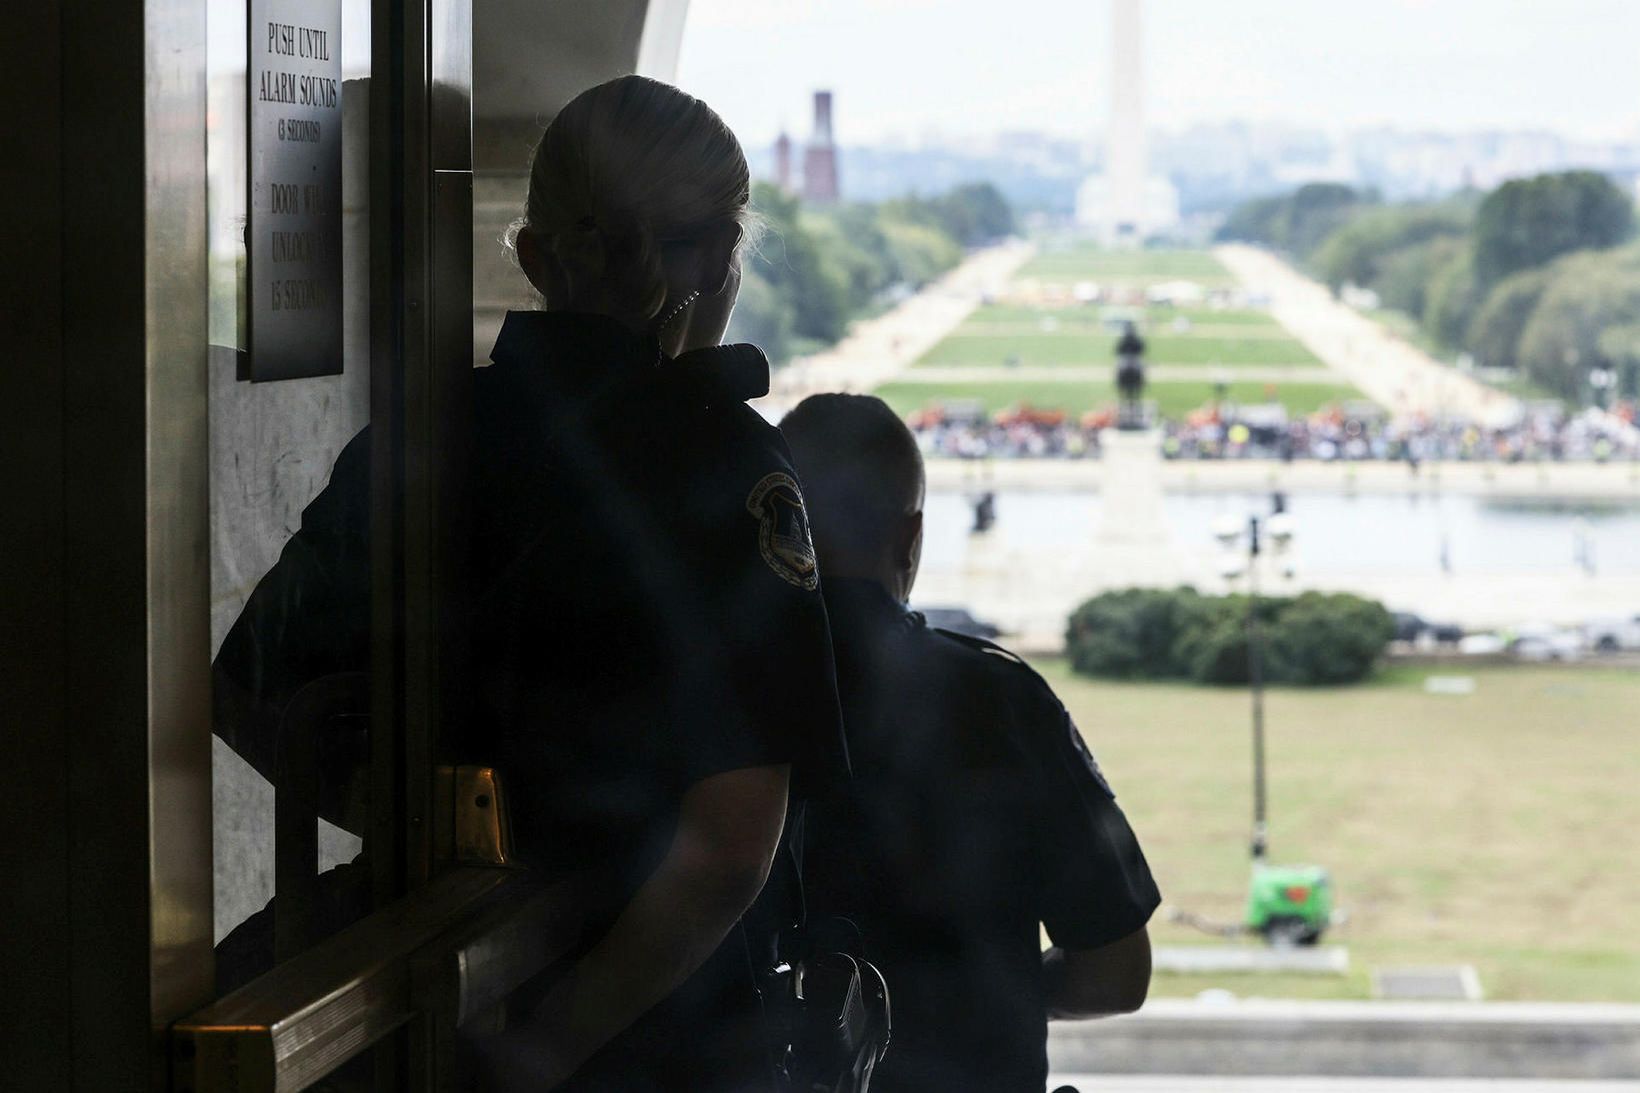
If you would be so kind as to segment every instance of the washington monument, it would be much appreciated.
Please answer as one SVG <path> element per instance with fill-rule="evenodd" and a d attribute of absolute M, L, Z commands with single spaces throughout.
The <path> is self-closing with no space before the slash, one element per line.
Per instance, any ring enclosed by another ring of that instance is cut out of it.
<path fill-rule="evenodd" d="M 1111 113 L 1107 142 L 1108 211 L 1106 215 L 1111 243 L 1141 243 L 1147 220 L 1148 153 L 1144 113 L 1142 0 L 1112 0 Z"/>
<path fill-rule="evenodd" d="M 1087 180 L 1077 194 L 1077 221 L 1094 230 L 1107 246 L 1138 246 L 1155 234 L 1175 226 L 1178 218 L 1177 192 L 1167 179 L 1150 175 L 1144 100 L 1143 21 L 1142 0 L 1110 0 L 1112 33 L 1108 67 L 1110 85 L 1110 111 L 1103 173 Z"/>

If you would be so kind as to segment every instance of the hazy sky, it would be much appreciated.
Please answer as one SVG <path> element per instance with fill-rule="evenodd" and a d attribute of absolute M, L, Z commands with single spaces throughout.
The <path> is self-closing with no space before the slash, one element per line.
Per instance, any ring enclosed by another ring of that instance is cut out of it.
<path fill-rule="evenodd" d="M 1145 0 L 1148 113 L 1151 126 L 1171 128 L 1198 121 L 1275 120 L 1342 128 L 1381 123 L 1432 129 L 1543 127 L 1575 135 L 1640 137 L 1640 0 Z M 799 138 L 808 133 L 808 92 L 826 86 L 837 92 L 837 136 L 844 142 L 1029 128 L 1080 135 L 1100 124 L 1107 111 L 1108 0 L 692 0 L 678 70 L 680 85 L 714 105 L 748 142 L 768 140 L 784 124 Z"/>

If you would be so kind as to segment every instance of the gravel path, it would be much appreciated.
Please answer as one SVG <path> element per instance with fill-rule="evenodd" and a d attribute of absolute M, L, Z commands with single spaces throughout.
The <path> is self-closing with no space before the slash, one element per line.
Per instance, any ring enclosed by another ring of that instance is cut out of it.
<path fill-rule="evenodd" d="M 827 351 L 793 361 L 774 375 L 769 399 L 759 407 L 767 414 L 782 412 L 809 394 L 826 391 L 867 392 L 898 375 L 964 321 L 987 297 L 1001 294 L 1019 268 L 1035 254 L 1034 245 L 1017 240 L 976 251 L 952 272 L 881 316 L 856 322 L 842 341 Z"/>
<path fill-rule="evenodd" d="M 1394 412 L 1452 417 L 1487 424 L 1508 424 L 1520 413 L 1518 400 L 1486 386 L 1435 359 L 1334 298 L 1325 286 L 1313 281 L 1268 251 L 1241 245 L 1216 247 L 1214 254 L 1239 278 L 1244 289 L 1269 296 L 1273 316 L 1322 360 L 1365 393 Z"/>

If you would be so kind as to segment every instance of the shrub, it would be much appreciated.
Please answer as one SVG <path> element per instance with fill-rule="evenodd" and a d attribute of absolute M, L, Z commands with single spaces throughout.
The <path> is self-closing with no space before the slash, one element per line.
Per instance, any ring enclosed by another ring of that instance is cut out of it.
<path fill-rule="evenodd" d="M 1268 634 L 1268 678 L 1297 684 L 1330 685 L 1357 682 L 1368 675 L 1395 633 L 1391 615 L 1380 603 L 1348 594 L 1323 594 L 1310 592 L 1285 603 L 1276 616 Z"/>
<path fill-rule="evenodd" d="M 1082 604 L 1068 621 L 1066 649 L 1073 671 L 1089 676 L 1124 679 L 1185 679 L 1204 684 L 1246 684 L 1249 678 L 1246 596 L 1204 596 L 1187 587 L 1175 590 L 1122 590 L 1102 594 Z M 1367 676 L 1393 635 L 1391 615 L 1379 603 L 1346 594 L 1307 593 L 1296 598 L 1266 597 L 1259 600 L 1259 620 L 1264 633 L 1264 678 L 1269 683 L 1328 685 L 1355 682 Z"/>
<path fill-rule="evenodd" d="M 1202 598 L 1191 588 L 1172 590 L 1130 589 L 1105 593 L 1081 605 L 1070 617 L 1067 633 L 1067 652 L 1074 670 L 1082 674 L 1118 678 L 1170 678 L 1181 674 L 1174 654 L 1182 632 L 1197 626 Z"/>

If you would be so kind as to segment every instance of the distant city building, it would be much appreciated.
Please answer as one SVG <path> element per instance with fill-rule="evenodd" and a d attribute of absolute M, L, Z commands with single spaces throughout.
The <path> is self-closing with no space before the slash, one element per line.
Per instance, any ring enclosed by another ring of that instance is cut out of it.
<path fill-rule="evenodd" d="M 783 192 L 792 192 L 792 141 L 783 129 L 774 144 L 774 182 Z"/>
<path fill-rule="evenodd" d="M 1194 239 L 1211 233 L 1219 218 L 1247 199 L 1285 192 L 1310 181 L 1338 181 L 1377 192 L 1385 201 L 1427 200 L 1469 188 L 1488 190 L 1519 176 L 1578 168 L 1602 171 L 1627 191 L 1640 177 L 1640 134 L 1601 141 L 1533 130 L 1426 131 L 1383 126 L 1332 130 L 1295 124 L 1244 121 L 1194 124 L 1171 130 L 1148 130 L 1144 215 L 1153 224 L 1170 225 L 1176 203 L 1180 225 L 1155 229 L 1153 234 Z M 934 195 L 973 178 L 991 180 L 1023 214 L 1060 218 L 1074 215 L 1094 233 L 1102 220 L 1097 210 L 1106 208 L 1103 151 L 1090 163 L 1088 140 L 1053 132 L 1009 131 L 996 133 L 965 133 L 915 140 L 900 138 L 837 149 L 836 156 L 848 158 L 848 199 L 866 201 L 888 200 L 912 191 Z M 779 179 L 777 144 L 768 139 L 746 149 L 756 176 L 771 181 Z M 789 185 L 795 193 L 804 189 L 801 138 L 790 140 Z"/>
<path fill-rule="evenodd" d="M 813 204 L 834 204 L 840 196 L 837 155 L 832 122 L 832 92 L 818 90 L 814 95 L 814 129 L 804 157 L 803 198 Z"/>
<path fill-rule="evenodd" d="M 1084 181 L 1077 194 L 1076 215 L 1079 223 L 1094 230 L 1107 246 L 1139 246 L 1150 237 L 1174 228 L 1179 220 L 1179 194 L 1168 179 L 1151 176 L 1144 111 L 1143 34 L 1141 0 L 1112 0 L 1111 79 L 1111 112 L 1103 174 Z"/>

